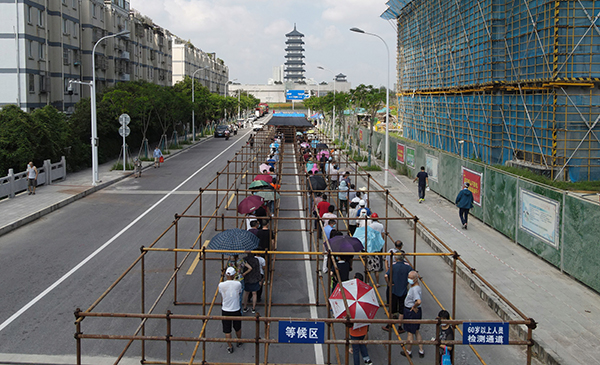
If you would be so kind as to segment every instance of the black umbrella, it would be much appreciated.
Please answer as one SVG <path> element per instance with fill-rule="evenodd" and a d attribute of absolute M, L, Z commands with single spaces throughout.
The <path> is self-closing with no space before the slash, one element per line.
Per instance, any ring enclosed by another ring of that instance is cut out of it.
<path fill-rule="evenodd" d="M 234 228 L 235 229 L 229 229 L 219 233 L 211 239 L 208 245 L 208 249 L 217 250 L 236 250 L 247 251 L 256 249 L 259 244 L 259 239 L 256 235 L 246 230 Z M 231 255 L 238 254 L 232 252 Z"/>
<path fill-rule="evenodd" d="M 309 185 L 309 189 L 312 190 L 324 190 L 327 188 L 327 184 L 325 181 L 324 177 L 321 175 L 315 175 L 309 177 L 310 184 Z"/>
<path fill-rule="evenodd" d="M 316 148 L 321 149 L 326 149 L 328 148 L 327 144 L 323 143 L 318 143 L 316 146 Z"/>

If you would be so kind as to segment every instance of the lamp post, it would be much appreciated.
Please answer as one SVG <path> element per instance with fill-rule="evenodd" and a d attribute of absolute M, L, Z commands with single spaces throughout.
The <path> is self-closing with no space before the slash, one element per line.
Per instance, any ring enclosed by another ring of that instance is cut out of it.
<path fill-rule="evenodd" d="M 68 84 L 74 83 L 87 85 L 91 87 L 91 135 L 92 157 L 92 185 L 95 186 L 100 182 L 98 174 L 98 148 L 97 125 L 96 95 L 96 86 L 95 63 L 95 53 L 97 45 L 101 42 L 106 39 L 128 34 L 131 32 L 129 31 L 123 31 L 118 33 L 106 36 L 99 39 L 94 45 L 92 52 L 92 71 L 93 79 L 91 83 L 88 83 L 74 80 L 70 80 Z"/>
<path fill-rule="evenodd" d="M 328 69 L 321 66 L 316 67 L 319 69 L 328 71 L 332 73 L 334 77 L 333 79 L 334 81 L 334 90 L 333 109 L 333 114 L 332 129 L 331 133 L 332 143 L 335 139 L 334 131 L 335 129 L 335 125 L 336 115 L 335 111 L 336 89 L 336 80 L 335 73 L 332 71 Z"/>
<path fill-rule="evenodd" d="M 195 142 L 195 110 L 194 106 L 195 98 L 195 89 L 194 84 L 195 78 L 195 74 L 200 71 L 205 69 L 206 68 L 202 67 L 198 69 L 192 74 L 192 136 L 192 141 Z"/>
<path fill-rule="evenodd" d="M 461 162 L 463 159 L 463 150 L 464 142 L 465 142 L 464 140 L 461 140 L 457 142 L 460 144 L 460 150 Z"/>
<path fill-rule="evenodd" d="M 387 54 L 387 76 L 386 99 L 386 121 L 385 144 L 385 151 L 386 149 L 384 164 L 384 186 L 388 187 L 389 153 L 389 88 L 390 60 L 389 48 L 387 44 L 383 38 L 376 34 L 366 32 L 359 28 L 354 27 L 349 30 L 351 31 L 369 35 L 374 36 L 380 39 L 384 44 L 386 48 Z"/>

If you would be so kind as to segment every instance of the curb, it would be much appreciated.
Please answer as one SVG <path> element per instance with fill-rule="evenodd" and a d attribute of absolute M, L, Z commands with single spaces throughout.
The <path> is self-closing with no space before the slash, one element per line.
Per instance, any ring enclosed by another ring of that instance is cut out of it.
<path fill-rule="evenodd" d="M 48 214 L 74 202 L 102 189 L 103 189 L 123 180 L 133 175 L 133 171 L 125 175 L 90 188 L 82 192 L 60 201 L 9 224 L 0 228 L 0 236 L 4 235 L 12 231 L 36 220 Z M 183 148 L 165 157 L 165 160 L 177 155 L 182 152 L 199 144 L 213 137 L 208 135 L 206 138 L 198 140 L 195 144 L 187 145 Z M 153 165 L 150 164 L 142 168 L 142 172 Z"/>
<path fill-rule="evenodd" d="M 515 320 L 523 319 L 515 313 L 494 293 L 489 289 L 478 279 L 472 276 L 469 270 L 463 267 L 457 265 L 457 274 L 470 288 L 478 294 L 479 298 L 487 304 L 496 314 L 502 321 Z M 557 360 L 558 355 L 553 352 L 551 354 L 542 344 L 535 339 L 535 330 L 534 332 L 532 352 L 532 356 L 544 364 L 553 365 L 558 365 L 562 364 Z M 431 236 L 428 232 L 417 226 L 417 234 L 436 252 L 446 252 L 445 248 L 439 244 L 435 238 Z M 519 325 L 514 325 L 510 327 L 520 340 L 527 340 L 527 327 Z M 407 217 L 406 212 L 394 201 L 388 199 L 388 205 L 402 217 Z M 450 268 L 454 264 L 449 257 L 443 257 L 443 259 Z M 386 199 L 384 191 L 376 193 L 385 201 Z M 414 228 L 414 222 L 408 219 L 407 223 L 409 227 Z M 372 161 L 383 169 L 379 162 L 375 157 Z"/>

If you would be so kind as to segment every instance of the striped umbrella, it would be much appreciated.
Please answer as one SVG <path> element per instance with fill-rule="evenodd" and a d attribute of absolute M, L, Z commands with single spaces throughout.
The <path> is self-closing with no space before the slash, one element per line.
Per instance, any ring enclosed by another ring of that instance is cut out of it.
<path fill-rule="evenodd" d="M 213 237 L 208 244 L 208 249 L 219 250 L 238 250 L 247 251 L 256 249 L 259 244 L 259 238 L 251 232 L 241 229 L 236 228 L 223 231 Z M 239 254 L 233 252 L 229 255 Z"/>
<path fill-rule="evenodd" d="M 373 319 L 379 307 L 375 290 L 369 285 L 358 279 L 352 279 L 347 281 L 341 282 L 342 286 L 338 283 L 329 299 L 334 318 L 343 318 L 346 313 L 346 309 L 343 298 L 345 297 L 347 303 L 351 318 L 356 319 Z M 355 323 L 353 327 L 355 329 L 369 325 L 366 323 Z M 344 295 L 341 294 L 344 289 Z"/>

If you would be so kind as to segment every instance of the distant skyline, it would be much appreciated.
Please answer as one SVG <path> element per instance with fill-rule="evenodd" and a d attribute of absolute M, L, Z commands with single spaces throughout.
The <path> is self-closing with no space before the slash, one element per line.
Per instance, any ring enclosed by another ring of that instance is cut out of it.
<path fill-rule="evenodd" d="M 395 84 L 396 32 L 394 24 L 379 17 L 387 9 L 385 0 L 218 0 L 131 0 L 131 6 L 150 18 L 158 25 L 168 30 L 206 52 L 214 52 L 228 65 L 230 79 L 243 84 L 265 84 L 272 75 L 272 68 L 285 62 L 285 35 L 293 30 L 295 23 L 298 31 L 305 35 L 305 76 L 319 82 L 333 80 L 333 74 L 316 67 L 321 66 L 334 72 L 345 74 L 354 87 L 362 84 L 378 86 L 387 86 L 387 66 L 385 45 L 377 37 L 351 32 L 350 28 L 357 27 L 380 36 L 386 41 L 390 52 L 390 89 Z"/>

